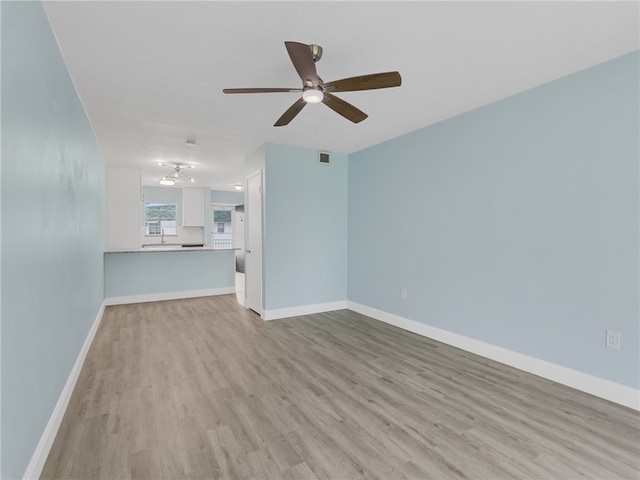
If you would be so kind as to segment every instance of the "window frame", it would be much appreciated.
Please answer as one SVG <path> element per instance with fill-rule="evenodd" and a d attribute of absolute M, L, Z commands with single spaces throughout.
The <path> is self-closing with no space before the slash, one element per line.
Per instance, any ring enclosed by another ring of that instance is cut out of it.
<path fill-rule="evenodd" d="M 178 204 L 174 202 L 145 202 L 144 207 L 144 216 L 145 237 L 174 236 L 178 236 L 178 224 L 177 220 Z M 158 207 L 161 206 L 173 206 L 173 219 L 149 218 L 149 207 Z M 163 226 L 162 222 L 173 222 L 173 225 Z M 163 233 L 163 229 L 169 229 L 169 233 Z"/>

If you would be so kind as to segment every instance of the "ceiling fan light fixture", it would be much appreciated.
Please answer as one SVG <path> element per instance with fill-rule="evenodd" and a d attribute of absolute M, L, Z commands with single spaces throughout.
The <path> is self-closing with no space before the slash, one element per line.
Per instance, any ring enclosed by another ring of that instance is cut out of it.
<path fill-rule="evenodd" d="M 310 103 L 319 103 L 323 101 L 324 95 L 322 91 L 318 89 L 308 89 L 303 91 L 302 96 L 305 102 Z"/>
<path fill-rule="evenodd" d="M 193 164 L 169 163 L 159 162 L 159 165 L 165 167 L 172 169 L 171 173 L 170 173 L 159 179 L 160 184 L 169 186 L 173 185 L 178 181 L 188 181 L 194 184 L 195 179 L 190 176 L 185 174 L 184 169 L 188 169 L 193 168 Z"/>

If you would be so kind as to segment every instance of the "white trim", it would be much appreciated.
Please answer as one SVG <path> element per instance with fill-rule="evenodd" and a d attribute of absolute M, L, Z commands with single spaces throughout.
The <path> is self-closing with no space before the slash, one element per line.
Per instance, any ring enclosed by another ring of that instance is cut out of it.
<path fill-rule="evenodd" d="M 467 351 L 562 384 L 570 387 L 608 400 L 636 410 L 640 410 L 640 390 L 539 359 L 432 326 L 402 317 L 357 303 L 349 301 L 347 305 L 349 309 L 386 323 Z"/>
<path fill-rule="evenodd" d="M 220 295 L 231 294 L 235 294 L 235 286 L 228 287 L 224 287 L 198 290 L 158 293 L 128 296 L 114 297 L 105 298 L 105 305 L 109 306 L 158 301 L 181 299 Z"/>
<path fill-rule="evenodd" d="M 27 467 L 22 479 L 30 480 L 39 478 L 65 413 L 89 349 L 94 338 L 102 318 L 105 307 L 104 300 L 81 348 L 63 389 L 46 426 Z"/>
<path fill-rule="evenodd" d="M 277 309 L 264 310 L 261 316 L 264 320 L 272 320 L 304 315 L 327 312 L 336 310 L 347 309 L 347 300 L 342 301 L 338 301 L 319 304 L 313 304 Z"/>

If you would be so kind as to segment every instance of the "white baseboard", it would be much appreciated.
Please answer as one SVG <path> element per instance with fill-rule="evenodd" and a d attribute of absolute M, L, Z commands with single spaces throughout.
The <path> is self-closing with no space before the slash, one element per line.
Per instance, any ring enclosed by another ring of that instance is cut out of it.
<path fill-rule="evenodd" d="M 432 326 L 349 301 L 347 307 L 351 310 L 403 329 L 496 361 L 582 391 L 636 410 L 640 410 L 640 390 L 539 359 Z"/>
<path fill-rule="evenodd" d="M 264 310 L 262 314 L 263 320 L 272 320 L 304 315 L 306 315 L 331 311 L 345 309 L 347 308 L 347 300 L 331 302 L 326 303 L 305 305 L 278 309 Z"/>
<path fill-rule="evenodd" d="M 105 307 L 105 302 L 103 302 L 79 352 L 73 367 L 41 437 L 24 474 L 22 479 L 30 480 L 39 478 L 65 413 L 89 349 L 94 338 L 102 318 Z"/>
<path fill-rule="evenodd" d="M 235 294 L 235 287 L 221 287 L 218 288 L 195 290 L 138 295 L 105 298 L 105 305 L 109 306 L 160 301 L 210 296 L 230 294 Z"/>

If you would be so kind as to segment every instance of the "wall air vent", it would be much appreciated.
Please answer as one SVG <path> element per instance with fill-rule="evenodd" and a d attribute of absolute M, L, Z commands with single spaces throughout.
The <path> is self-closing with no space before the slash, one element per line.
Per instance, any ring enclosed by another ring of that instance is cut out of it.
<path fill-rule="evenodd" d="M 330 159 L 330 154 L 327 152 L 319 152 L 319 163 L 329 165 L 331 160 Z"/>

